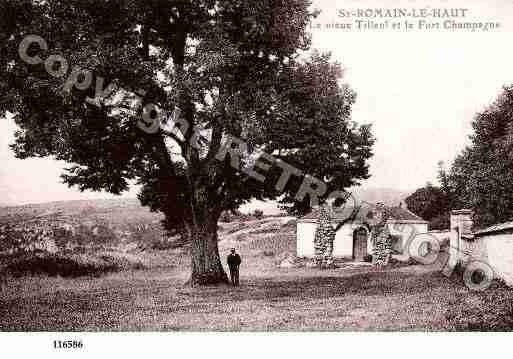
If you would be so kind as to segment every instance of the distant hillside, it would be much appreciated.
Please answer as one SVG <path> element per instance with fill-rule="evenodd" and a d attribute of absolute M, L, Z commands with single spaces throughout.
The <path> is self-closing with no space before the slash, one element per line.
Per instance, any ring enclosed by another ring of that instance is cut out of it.
<path fill-rule="evenodd" d="M 388 206 L 398 206 L 404 199 L 410 195 L 413 191 L 393 189 L 389 188 L 354 188 L 352 192 L 357 201 L 363 201 L 371 203 L 377 203 L 381 202 Z"/>
<path fill-rule="evenodd" d="M 161 249 L 173 247 L 176 238 L 168 238 L 161 226 L 162 214 L 150 212 L 148 208 L 141 206 L 137 199 L 86 200 L 65 201 L 0 208 L 0 253 L 13 253 L 17 251 L 43 250 L 48 251 L 77 250 L 98 251 L 98 248 L 114 248 L 119 251 L 135 251 L 147 248 Z M 231 218 L 229 223 L 221 222 L 219 234 L 221 238 L 249 238 L 279 229 L 293 217 L 280 217 L 274 220 L 266 216 L 260 221 L 252 216 L 244 215 Z"/>
<path fill-rule="evenodd" d="M 53 251 L 80 248 L 114 247 L 123 249 L 158 246 L 165 238 L 160 222 L 162 215 L 150 212 L 147 208 L 142 207 L 136 199 L 121 199 L 119 200 L 87 200 L 56 202 L 0 208 L 0 252 L 13 253 L 17 251 L 23 251 L 37 249 Z"/>
<path fill-rule="evenodd" d="M 110 199 L 108 200 L 85 200 L 56 202 L 0 208 L 0 272 L 19 259 L 27 257 L 28 262 L 12 267 L 23 274 L 26 270 L 32 270 L 33 256 L 43 252 L 43 257 L 35 259 L 45 262 L 40 267 L 48 268 L 47 258 L 58 259 L 58 266 L 63 261 L 80 269 L 91 269 L 101 271 L 105 268 L 133 268 L 155 266 L 164 263 L 169 265 L 171 257 L 186 261 L 186 247 L 175 252 L 176 238 L 168 238 L 161 226 L 162 214 L 152 213 L 147 208 L 142 207 L 137 199 Z M 296 222 L 293 217 L 283 216 L 268 215 L 261 218 L 250 216 L 238 216 L 219 224 L 220 253 L 226 253 L 234 246 L 246 256 L 259 257 L 258 261 L 273 266 L 286 255 L 295 255 L 296 245 Z M 409 193 L 391 189 L 359 189 L 354 191 L 354 196 L 358 201 L 383 202 L 389 205 L 398 205 Z M 271 213 L 276 212 L 276 202 L 254 202 L 244 207 L 247 212 L 251 212 L 258 208 Z M 68 275 L 58 272 L 59 275 Z"/>
<path fill-rule="evenodd" d="M 0 207 L 0 218 L 21 216 L 24 217 L 30 217 L 50 215 L 55 215 L 78 216 L 84 219 L 88 219 L 89 217 L 98 215 L 114 222 L 118 222 L 120 216 L 126 221 L 147 222 L 161 219 L 161 215 L 150 212 L 148 208 L 141 206 L 138 200 L 134 199 L 105 199 L 62 201 L 16 206 Z M 108 214 L 115 214 L 113 217 Z"/>
<path fill-rule="evenodd" d="M 36 216 L 54 214 L 63 214 L 69 216 L 79 216 L 83 218 L 87 218 L 91 216 L 99 216 L 115 224 L 119 224 L 119 222 L 152 222 L 160 220 L 163 217 L 159 214 L 151 213 L 148 208 L 141 206 L 137 199 L 125 199 L 121 198 L 119 199 L 62 201 L 18 206 L 0 207 L 0 220 L 7 216 L 11 220 L 17 216 L 25 217 L 26 216 L 32 217 Z M 376 203 L 381 202 L 390 206 L 396 206 L 414 191 L 401 190 L 386 188 L 356 188 L 351 191 L 358 201 L 364 201 L 372 203 Z M 278 207 L 276 201 L 253 201 L 242 207 L 241 211 L 245 213 L 250 213 L 257 209 L 262 209 L 266 215 L 276 215 L 283 212 Z"/>
<path fill-rule="evenodd" d="M 142 207 L 137 200 L 88 200 L 57 202 L 0 208 L 0 274 L 10 273 L 14 275 L 46 274 L 67 277 L 104 274 L 109 272 L 130 269 L 141 269 L 158 266 L 173 266 L 188 260 L 187 247 L 181 248 L 175 247 L 179 242 L 176 237 L 169 238 L 164 232 L 160 223 L 162 215 L 149 212 L 147 208 Z M 272 265 L 282 253 L 295 253 L 295 233 L 296 223 L 294 217 L 278 216 L 266 216 L 258 218 L 250 215 L 241 215 L 223 219 L 219 227 L 220 250 L 224 253 L 228 252 L 229 248 L 236 247 L 247 256 L 255 256 L 265 258 L 264 262 Z"/>
<path fill-rule="evenodd" d="M 363 188 L 355 188 L 350 190 L 357 201 L 363 201 L 371 203 L 383 203 L 388 206 L 397 206 L 414 191 L 393 189 L 389 188 Z M 248 204 L 241 207 L 241 211 L 248 214 L 256 209 L 262 209 L 266 215 L 277 215 L 284 212 L 279 209 L 276 201 L 253 201 Z"/>

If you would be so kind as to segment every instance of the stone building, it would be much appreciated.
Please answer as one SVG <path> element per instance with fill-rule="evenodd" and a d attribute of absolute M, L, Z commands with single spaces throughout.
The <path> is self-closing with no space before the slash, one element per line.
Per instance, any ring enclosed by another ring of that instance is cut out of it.
<path fill-rule="evenodd" d="M 513 286 L 513 221 L 495 225 L 481 230 L 475 230 L 473 224 L 473 211 L 469 209 L 460 209 L 451 211 L 450 218 L 450 228 L 445 231 L 432 231 L 428 233 L 432 240 L 435 239 L 440 243 L 449 242 L 449 256 L 446 269 L 451 269 L 458 265 L 460 265 L 465 268 L 481 269 L 487 272 L 491 271 L 494 278 L 499 278 L 504 280 L 508 285 Z"/>
<path fill-rule="evenodd" d="M 508 285 L 513 286 L 513 221 L 499 224 L 478 231 L 473 228 L 473 210 L 467 209 L 451 210 L 450 221 L 450 228 L 444 231 L 428 231 L 428 223 L 403 207 L 384 207 L 387 214 L 385 234 L 391 239 L 392 254 L 400 255 L 405 259 L 411 256 L 418 256 L 423 257 L 431 252 L 433 242 L 437 242 L 438 246 L 445 255 L 444 270 L 453 268 L 458 264 L 466 268 L 472 267 L 489 269 L 494 277 L 504 280 Z M 332 254 L 334 258 L 351 259 L 355 261 L 361 261 L 369 255 L 375 254 L 375 245 L 373 241 L 372 231 L 382 214 L 383 207 L 365 203 L 357 210 L 356 215 L 345 223 L 336 231 Z M 320 209 L 316 208 L 308 214 L 297 221 L 297 257 L 315 258 L 315 236 L 320 216 Z M 331 210 L 331 225 L 335 228 L 354 214 L 354 208 L 346 207 Z M 416 246 L 421 242 L 426 242 L 428 249 L 423 246 Z"/>
<path fill-rule="evenodd" d="M 484 260 L 491 266 L 494 271 L 496 277 L 503 279 L 509 286 L 513 286 L 513 222 L 506 222 L 475 232 L 474 236 L 479 247 L 479 251 L 485 254 Z"/>
<path fill-rule="evenodd" d="M 353 219 L 348 221 L 336 232 L 332 255 L 336 258 L 342 258 L 362 261 L 367 256 L 373 254 L 374 246 L 372 242 L 371 229 L 380 215 L 378 206 L 374 204 L 364 203 L 356 209 L 356 214 Z M 404 254 L 408 239 L 413 237 L 417 233 L 426 233 L 428 229 L 428 222 L 414 214 L 402 206 L 394 207 L 385 206 L 388 216 L 386 223 L 387 229 L 391 236 L 392 254 Z M 315 235 L 320 215 L 320 208 L 315 208 L 308 214 L 297 221 L 297 257 L 315 258 Z M 355 208 L 347 206 L 342 208 L 334 208 L 331 213 L 333 227 L 346 220 L 355 212 Z"/>
<path fill-rule="evenodd" d="M 513 286 L 513 222 L 508 222 L 499 224 L 480 230 L 472 231 L 473 223 L 472 218 L 473 212 L 470 210 L 457 210 L 451 212 L 451 225 L 450 236 L 451 240 L 449 265 L 453 267 L 458 264 L 466 267 L 472 264 L 478 264 L 483 268 L 488 267 L 492 270 L 495 278 L 503 279 L 508 285 Z"/>

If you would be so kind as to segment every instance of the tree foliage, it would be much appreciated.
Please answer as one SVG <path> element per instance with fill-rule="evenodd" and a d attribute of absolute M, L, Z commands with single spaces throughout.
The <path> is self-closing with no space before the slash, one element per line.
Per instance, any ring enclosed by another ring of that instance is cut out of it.
<path fill-rule="evenodd" d="M 12 147 L 18 158 L 51 157 L 71 163 L 62 180 L 83 190 L 104 190 L 121 194 L 133 181 L 143 186 L 139 197 L 144 206 L 165 213 L 165 228 L 180 234 L 198 249 L 193 254 L 193 267 L 202 273 L 221 271 L 216 241 L 217 220 L 223 211 L 235 209 L 253 199 L 279 199 L 293 213 L 305 213 L 311 203 L 308 196 L 299 199 L 296 195 L 306 173 L 327 183 L 327 190 L 321 201 L 333 190 L 343 190 L 368 177 L 367 159 L 372 155 L 373 138 L 369 126 L 359 126 L 349 118 L 356 94 L 346 86 L 341 86 L 342 67 L 330 60 L 330 55 L 314 52 L 306 56 L 311 43 L 305 28 L 314 15 L 307 0 L 247 0 L 243 1 L 187 0 L 51 0 L 47 1 L 5 0 L 1 3 L 3 18 L 0 31 L 0 113 L 12 112 L 19 129 Z M 30 33 L 41 37 L 49 44 L 46 52 L 33 45 L 28 51 L 33 56 L 60 55 L 69 62 L 70 72 L 76 68 L 88 70 L 92 75 L 92 85 L 85 89 L 74 87 L 66 79 L 50 75 L 43 63 L 31 65 L 19 58 L 18 46 Z M 245 171 L 258 159 L 265 161 L 265 153 L 302 171 L 280 188 L 276 184 L 284 169 L 274 163 L 262 184 Z M 142 132 L 139 125 L 144 105 L 157 104 L 162 114 L 160 128 L 154 133 Z M 218 156 L 230 135 L 247 143 L 247 150 L 239 157 L 228 155 L 219 160 Z M 105 89 L 111 83 L 116 89 L 102 98 L 96 96 L 95 90 L 100 79 Z M 187 127 L 173 127 L 177 107 Z"/>
<path fill-rule="evenodd" d="M 507 86 L 492 105 L 476 115 L 472 123 L 473 133 L 470 138 L 472 143 L 457 157 L 452 166 L 449 175 L 450 185 L 458 206 L 472 208 L 475 213 L 475 224 L 480 227 L 484 227 L 513 219 L 513 86 Z"/>
<path fill-rule="evenodd" d="M 426 186 L 418 189 L 405 199 L 408 209 L 425 220 L 430 222 L 429 226 L 431 230 L 440 230 L 449 228 L 448 220 L 450 208 L 450 202 L 446 193 L 439 187 L 435 186 L 428 182 Z"/>
<path fill-rule="evenodd" d="M 506 86 L 495 102 L 476 115 L 472 123 L 473 133 L 470 137 L 471 143 L 457 156 L 448 172 L 440 171 L 439 176 L 441 187 L 426 187 L 418 190 L 407 202 L 410 209 L 415 213 L 430 221 L 437 221 L 448 222 L 448 210 L 454 209 L 468 208 L 474 210 L 474 223 L 477 228 L 513 220 L 513 86 Z"/>

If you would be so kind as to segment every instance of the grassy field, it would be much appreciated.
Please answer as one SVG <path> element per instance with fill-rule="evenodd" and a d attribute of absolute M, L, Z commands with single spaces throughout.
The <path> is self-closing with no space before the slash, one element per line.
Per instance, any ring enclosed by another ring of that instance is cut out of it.
<path fill-rule="evenodd" d="M 214 330 L 260 331 L 317 330 L 353 331 L 366 330 L 513 330 L 513 290 L 497 284 L 483 293 L 472 292 L 463 285 L 461 276 L 445 277 L 437 266 L 392 266 L 384 269 L 346 264 L 341 268 L 330 270 L 299 268 L 277 268 L 280 259 L 295 252 L 295 220 L 285 217 L 268 217 L 258 220 L 235 221 L 220 224 L 220 250 L 224 258 L 230 247 L 236 247 L 242 255 L 241 286 L 237 288 L 226 286 L 203 288 L 190 288 L 183 285 L 188 278 L 189 262 L 187 254 L 178 249 L 157 250 L 147 246 L 123 247 L 123 241 L 113 248 L 107 241 L 108 252 L 65 254 L 60 255 L 78 265 L 82 262 L 103 269 L 106 263 L 122 263 L 118 269 L 99 276 L 62 277 L 39 274 L 14 277 L 0 272 L 0 331 L 113 331 L 142 330 L 191 331 Z M 95 208 L 88 217 L 96 216 L 113 228 L 128 215 L 138 219 L 138 209 L 129 206 L 113 210 L 109 206 L 101 216 Z M 11 209 L 6 224 L 26 216 L 26 210 L 13 214 Z M 152 227 L 148 235 L 135 238 L 152 238 Z M 84 208 L 81 204 L 76 211 L 82 213 Z M 150 224 L 155 220 L 149 217 L 145 221 Z"/>
<path fill-rule="evenodd" d="M 0 327 L 1 331 L 36 330 L 78 331 L 169 330 L 244 330 L 445 330 L 502 329 L 493 320 L 473 326 L 472 320 L 492 314 L 500 318 L 502 313 L 490 313 L 494 308 L 484 304 L 490 296 L 497 296 L 511 303 L 511 291 L 503 288 L 494 288 L 483 294 L 469 291 L 457 278 L 447 278 L 432 268 L 413 266 L 388 269 L 380 271 L 369 267 L 360 267 L 321 271 L 303 268 L 277 269 L 269 258 L 246 257 L 240 287 L 189 288 L 181 285 L 187 278 L 187 262 L 175 262 L 176 266 L 115 273 L 99 278 L 64 279 L 60 278 L 27 277 L 3 283 L 0 296 Z"/>

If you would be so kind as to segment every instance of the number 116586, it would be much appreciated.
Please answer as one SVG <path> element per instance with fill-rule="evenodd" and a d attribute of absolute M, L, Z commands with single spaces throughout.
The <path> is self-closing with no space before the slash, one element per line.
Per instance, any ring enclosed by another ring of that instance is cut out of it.
<path fill-rule="evenodd" d="M 63 341 L 59 340 L 54 340 L 53 343 L 53 348 L 56 349 L 79 349 L 83 348 L 83 344 L 81 340 L 67 340 Z"/>

